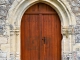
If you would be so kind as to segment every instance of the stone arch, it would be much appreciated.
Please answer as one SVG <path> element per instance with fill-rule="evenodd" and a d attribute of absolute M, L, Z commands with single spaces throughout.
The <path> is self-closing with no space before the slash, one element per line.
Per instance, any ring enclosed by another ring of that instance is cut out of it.
<path fill-rule="evenodd" d="M 31 6 L 37 3 L 41 2 L 49 5 L 53 8 L 55 9 L 59 16 L 61 21 L 61 27 L 62 25 L 61 30 L 63 36 L 62 43 L 62 51 L 65 52 L 71 52 L 72 50 L 71 45 L 72 47 L 71 42 L 74 38 L 73 39 L 73 35 L 71 35 L 70 36 L 68 32 L 68 34 L 65 32 L 69 30 L 69 28 L 71 30 L 70 33 L 71 34 L 72 32 L 72 27 L 71 28 L 68 26 L 74 26 L 75 26 L 76 22 L 74 14 L 73 14 L 67 1 L 61 0 L 53 0 L 55 1 L 49 0 L 15 0 L 11 7 L 11 9 L 9 10 L 6 23 L 7 23 L 13 27 L 10 31 L 10 33 L 11 35 L 13 31 L 14 34 L 15 32 L 14 37 L 15 35 L 15 41 L 18 39 L 19 42 L 16 43 L 15 44 L 19 43 L 17 44 L 19 45 L 15 47 L 14 51 L 19 53 L 18 56 L 19 54 L 19 58 L 20 56 L 20 49 L 16 49 L 20 47 L 20 28 L 21 23 L 21 19 L 25 11 Z M 64 45 L 66 41 L 67 42 L 68 42 L 66 45 L 67 46 L 69 42 L 70 45 L 71 46 L 67 48 L 66 49 Z M 10 39 L 13 37 L 10 35 Z M 66 1 L 66 5 L 65 3 Z"/>
<path fill-rule="evenodd" d="M 60 16 L 61 22 L 63 26 L 67 26 L 76 24 L 75 17 L 74 19 L 74 14 L 71 13 L 73 12 L 69 9 L 67 9 L 71 7 L 67 7 L 64 3 L 65 2 L 59 1 L 54 1 L 46 0 L 48 1 L 44 0 L 33 0 L 35 1 L 31 0 L 32 1 L 24 0 L 26 1 L 21 0 L 23 1 L 14 1 L 14 2 L 11 9 L 9 11 L 8 20 L 10 23 L 11 24 L 14 26 L 16 24 L 18 25 L 16 26 L 20 26 L 20 22 L 22 21 L 20 21 L 24 13 L 28 8 L 34 4 L 39 3 L 37 2 L 42 2 L 48 4 L 49 5 L 56 10 L 59 16 Z M 68 5 L 68 4 L 67 3 L 67 5 Z M 17 24 L 17 23 L 18 23 L 19 24 Z"/>

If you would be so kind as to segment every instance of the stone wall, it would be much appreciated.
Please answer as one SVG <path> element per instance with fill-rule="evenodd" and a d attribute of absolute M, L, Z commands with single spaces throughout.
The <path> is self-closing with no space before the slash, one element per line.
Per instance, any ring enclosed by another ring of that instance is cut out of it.
<path fill-rule="evenodd" d="M 68 1 L 70 5 L 72 10 L 76 17 L 76 21 L 75 32 L 75 43 L 73 45 L 73 53 L 72 51 L 73 56 L 73 60 L 80 60 L 80 0 L 68 0 Z"/>
<path fill-rule="evenodd" d="M 10 45 L 9 42 L 10 44 L 9 40 L 8 42 L 9 36 L 4 34 L 6 34 L 6 26 L 7 24 L 6 23 L 8 12 L 14 0 L 0 0 L 0 60 L 12 60 L 10 57 Z M 13 58 L 13 60 L 14 60 L 14 59 Z"/>
<path fill-rule="evenodd" d="M 7 21 L 6 16 L 8 15 L 8 11 L 10 8 L 12 4 L 12 2 L 15 0 L 0 0 L 0 35 L 4 35 L 3 34 L 5 30 L 5 29 L 6 19 Z"/>
<path fill-rule="evenodd" d="M 7 26 L 6 22 L 8 14 L 9 9 L 10 9 L 12 4 L 14 0 L 0 0 L 0 60 L 15 60 L 15 58 L 16 56 L 12 54 L 14 53 L 10 52 L 10 41 L 8 41 L 9 39 L 9 37 L 6 31 L 7 28 L 5 27 Z M 74 28 L 75 32 L 74 36 L 75 34 L 75 40 L 73 44 L 73 49 L 72 53 L 70 53 L 66 55 L 66 53 L 64 53 L 64 55 L 63 59 L 66 60 L 72 59 L 73 60 L 80 60 L 80 0 L 67 0 L 70 5 L 71 8 L 76 17 L 76 23 L 77 23 L 75 27 Z M 13 26 L 9 25 L 10 29 L 12 29 L 12 27 Z M 16 60 L 17 60 L 17 59 L 16 58 Z"/>

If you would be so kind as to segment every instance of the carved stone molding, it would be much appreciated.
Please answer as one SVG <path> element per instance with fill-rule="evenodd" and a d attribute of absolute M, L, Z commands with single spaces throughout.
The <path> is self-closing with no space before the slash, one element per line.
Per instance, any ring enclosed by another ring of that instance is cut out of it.
<path fill-rule="evenodd" d="M 74 35 L 75 33 L 75 27 L 71 25 L 72 26 L 66 27 L 62 27 L 62 33 L 65 37 L 66 36 L 67 39 L 69 35 Z"/>
<path fill-rule="evenodd" d="M 11 36 L 14 35 L 19 35 L 20 30 L 10 30 L 10 34 Z"/>

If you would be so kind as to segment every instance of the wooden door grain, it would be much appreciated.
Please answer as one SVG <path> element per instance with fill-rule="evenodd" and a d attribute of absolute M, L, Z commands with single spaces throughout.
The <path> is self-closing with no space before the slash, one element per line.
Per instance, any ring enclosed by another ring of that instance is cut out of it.
<path fill-rule="evenodd" d="M 21 23 L 21 60 L 61 60 L 61 38 L 62 40 L 61 33 L 61 23 L 59 17 L 54 9 L 47 5 L 43 3 L 39 3 L 37 4 L 36 4 L 32 6 L 24 13 Z"/>

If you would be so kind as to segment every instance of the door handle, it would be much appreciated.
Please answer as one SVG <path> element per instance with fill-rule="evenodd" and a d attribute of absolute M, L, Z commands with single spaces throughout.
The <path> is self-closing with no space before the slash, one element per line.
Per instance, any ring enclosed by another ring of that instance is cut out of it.
<path fill-rule="evenodd" d="M 42 40 L 44 41 L 44 45 L 46 41 L 46 38 L 44 36 Z"/>

